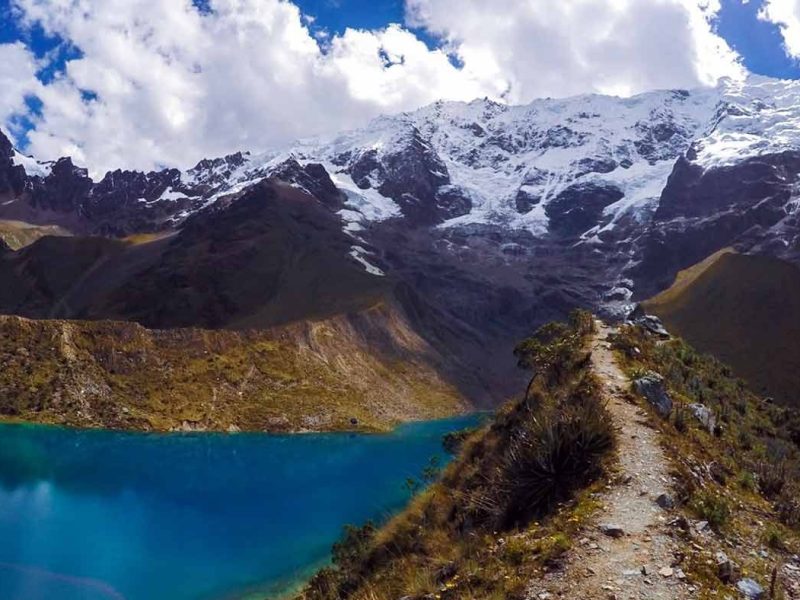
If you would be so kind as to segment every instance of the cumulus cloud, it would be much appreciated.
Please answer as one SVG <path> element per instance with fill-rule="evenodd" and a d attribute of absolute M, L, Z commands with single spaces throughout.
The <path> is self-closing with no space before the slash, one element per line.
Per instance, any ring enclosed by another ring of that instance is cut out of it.
<path fill-rule="evenodd" d="M 36 60 L 27 48 L 21 43 L 12 43 L 0 44 L 0 122 L 13 126 L 17 119 L 26 116 L 28 109 L 25 99 L 36 94 L 39 90 L 39 83 L 36 77 L 37 65 Z"/>
<path fill-rule="evenodd" d="M 542 0 L 496 0 L 489 5 L 481 0 L 407 0 L 409 21 L 442 37 L 465 64 L 484 77 L 491 76 L 506 83 L 506 97 L 513 102 L 524 102 L 538 96 L 562 96 L 590 91 L 626 95 L 655 88 L 688 87 L 713 84 L 720 76 L 742 76 L 742 68 L 734 51 L 713 32 L 711 23 L 720 7 L 717 0 L 575 0 L 554 2 Z"/>
<path fill-rule="evenodd" d="M 188 166 L 203 157 L 219 155 L 242 148 L 261 149 L 299 137 L 357 126 L 378 114 L 412 109 L 440 98 L 466 100 L 484 96 L 522 103 L 539 96 L 594 92 L 628 94 L 657 87 L 689 87 L 713 83 L 717 77 L 742 73 L 735 54 L 712 30 L 710 22 L 718 8 L 717 0 L 494 0 L 407 0 L 408 25 L 425 28 L 442 40 L 442 48 L 432 50 L 408 28 L 397 24 L 378 30 L 349 29 L 340 34 L 321 37 L 309 30 L 310 19 L 288 0 L 210 0 L 207 10 L 198 10 L 190 0 L 13 0 L 23 26 L 39 26 L 77 50 L 60 75 L 35 90 L 42 104 L 29 137 L 31 152 L 48 159 L 68 153 L 97 173 L 112 167 L 149 168 L 160 165 Z M 20 88 L 0 96 L 0 116 L 6 124 L 30 88 L 30 77 L 20 71 Z"/>
<path fill-rule="evenodd" d="M 788 55 L 794 58 L 800 58 L 800 0 L 766 0 L 759 13 L 759 17 L 764 20 L 775 24 L 780 28 L 784 41 L 784 46 Z"/>

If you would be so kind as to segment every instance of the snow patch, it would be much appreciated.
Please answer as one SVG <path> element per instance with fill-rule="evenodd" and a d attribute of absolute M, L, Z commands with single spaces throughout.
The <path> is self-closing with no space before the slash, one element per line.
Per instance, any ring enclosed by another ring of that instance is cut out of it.
<path fill-rule="evenodd" d="M 365 257 L 370 253 L 364 248 L 361 246 L 355 245 L 351 247 L 350 256 L 360 263 L 369 274 L 377 276 L 385 276 L 385 273 L 380 269 L 369 262 Z"/>
<path fill-rule="evenodd" d="M 32 157 L 25 155 L 15 150 L 12 159 L 13 164 L 23 166 L 27 175 L 30 176 L 37 176 L 43 178 L 47 177 L 50 174 L 52 163 L 38 161 Z"/>

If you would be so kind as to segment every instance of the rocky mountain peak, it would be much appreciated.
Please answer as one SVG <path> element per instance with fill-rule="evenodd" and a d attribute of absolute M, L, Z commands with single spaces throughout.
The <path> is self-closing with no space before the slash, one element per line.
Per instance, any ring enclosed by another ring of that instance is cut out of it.
<path fill-rule="evenodd" d="M 170 169 L 148 173 L 113 171 L 96 184 L 67 158 L 48 166 L 13 151 L 1 170 L 0 189 L 15 202 L 0 207 L 0 216 L 69 214 L 81 231 L 119 235 L 179 228 L 189 217 L 266 179 L 277 178 L 309 194 L 338 216 L 363 261 L 367 248 L 407 268 L 409 257 L 400 255 L 394 237 L 428 248 L 425 260 L 439 263 L 469 252 L 476 263 L 513 269 L 565 252 L 576 255 L 575 266 L 591 265 L 592 272 L 560 284 L 583 303 L 624 306 L 642 290 L 658 286 L 688 262 L 725 243 L 778 252 L 788 259 L 800 255 L 793 242 L 797 225 L 796 181 L 800 168 L 794 155 L 800 150 L 800 83 L 752 77 L 744 81 L 724 80 L 714 88 L 656 91 L 625 98 L 596 95 L 536 100 L 525 106 L 510 106 L 483 99 L 467 103 L 440 101 L 415 111 L 379 117 L 361 129 L 305 140 L 263 154 L 238 153 L 202 160 L 186 172 Z M 774 237 L 784 244 L 768 243 Z"/>

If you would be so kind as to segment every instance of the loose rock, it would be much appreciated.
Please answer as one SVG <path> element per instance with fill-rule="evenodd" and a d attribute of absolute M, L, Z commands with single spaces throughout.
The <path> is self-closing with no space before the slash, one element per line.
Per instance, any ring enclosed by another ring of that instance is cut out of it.
<path fill-rule="evenodd" d="M 737 588 L 742 595 L 749 600 L 759 600 L 765 597 L 765 592 L 761 585 L 760 585 L 753 579 L 746 578 L 741 580 L 737 584 Z"/>
<path fill-rule="evenodd" d="M 674 508 L 674 502 L 671 496 L 667 494 L 660 494 L 656 499 L 656 504 L 663 509 L 667 510 Z"/>
<path fill-rule="evenodd" d="M 601 524 L 599 528 L 601 532 L 607 536 L 614 538 L 619 538 L 624 536 L 624 530 L 620 527 L 616 525 L 608 524 Z"/>
<path fill-rule="evenodd" d="M 669 416 L 672 410 L 673 405 L 672 400 L 666 390 L 664 379 L 660 374 L 650 371 L 634 381 L 634 386 L 637 392 L 641 395 L 653 406 L 660 416 L 665 417 Z"/>
<path fill-rule="evenodd" d="M 708 432 L 713 434 L 716 427 L 716 417 L 712 410 L 700 403 L 693 403 L 688 405 L 688 407 L 697 420 Z"/>

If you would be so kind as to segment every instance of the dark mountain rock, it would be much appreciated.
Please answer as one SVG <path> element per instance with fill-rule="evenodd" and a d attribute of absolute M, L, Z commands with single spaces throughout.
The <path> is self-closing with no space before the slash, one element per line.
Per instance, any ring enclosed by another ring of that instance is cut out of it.
<path fill-rule="evenodd" d="M 648 297 L 669 286 L 677 272 L 698 262 L 721 248 L 735 246 L 746 249 L 771 237 L 767 232 L 780 223 L 786 227 L 781 243 L 771 250 L 778 256 L 791 253 L 794 249 L 786 244 L 785 235 L 796 227 L 788 217 L 786 207 L 794 192 L 794 182 L 800 171 L 800 152 L 788 151 L 783 153 L 746 159 L 732 166 L 704 169 L 683 156 L 677 161 L 662 195 L 652 223 L 638 243 L 641 260 L 631 271 L 640 298 Z"/>
<path fill-rule="evenodd" d="M 14 155 L 14 149 L 9 139 L 0 130 L 0 199 L 4 199 L 17 196 L 23 192 L 26 181 L 25 171 L 23 167 L 19 165 L 14 165 L 12 158 Z"/>
<path fill-rule="evenodd" d="M 289 159 L 270 171 L 270 175 L 288 183 L 294 184 L 306 191 L 331 209 L 336 210 L 342 208 L 345 196 L 334 184 L 324 167 L 317 163 L 312 163 L 302 166 L 294 159 Z"/>
<path fill-rule="evenodd" d="M 517 193 L 514 200 L 516 209 L 519 213 L 524 214 L 529 212 L 537 205 L 541 202 L 541 197 L 523 188 L 520 188 Z"/>
<path fill-rule="evenodd" d="M 83 202 L 88 196 L 93 184 L 86 169 L 76 167 L 70 158 L 61 158 L 53 164 L 51 171 L 41 184 L 35 186 L 31 194 L 31 204 L 34 208 L 59 213 L 68 213 L 83 216 Z"/>
<path fill-rule="evenodd" d="M 213 159 L 203 159 L 187 172 L 191 179 L 195 182 L 195 186 L 203 193 L 226 182 L 233 172 L 235 170 L 245 164 L 249 153 L 236 152 L 227 156 Z"/>
<path fill-rule="evenodd" d="M 545 211 L 550 220 L 550 228 L 553 233 L 563 236 L 577 235 L 586 231 L 598 223 L 605 207 L 616 202 L 624 197 L 624 193 L 613 185 L 597 183 L 579 183 L 569 187 L 562 192 L 547 205 Z"/>
<path fill-rule="evenodd" d="M 375 187 L 379 193 L 395 201 L 410 224 L 414 226 L 435 224 L 468 211 L 471 205 L 467 197 L 453 189 L 440 190 L 445 186 L 449 186 L 451 181 L 445 164 L 416 128 L 412 128 L 408 135 L 401 143 L 387 151 L 379 154 L 377 150 L 371 149 L 362 153 L 353 161 L 348 170 L 353 180 L 360 189 Z"/>
<path fill-rule="evenodd" d="M 594 173 L 605 174 L 613 172 L 619 165 L 615 160 L 607 157 L 590 157 L 579 160 L 576 165 L 575 176 L 581 176 L 590 173 Z"/>
<path fill-rule="evenodd" d="M 43 238 L 17 252 L 1 255 L 0 263 L 0 311 L 36 318 L 49 317 L 132 320 L 151 327 L 201 326 L 206 327 L 268 326 L 314 315 L 324 316 L 373 303 L 386 285 L 386 279 L 370 275 L 349 255 L 353 241 L 343 232 L 340 218 L 309 194 L 276 182 L 263 182 L 237 197 L 195 214 L 178 233 L 147 243 L 135 244 L 99 237 Z"/>

